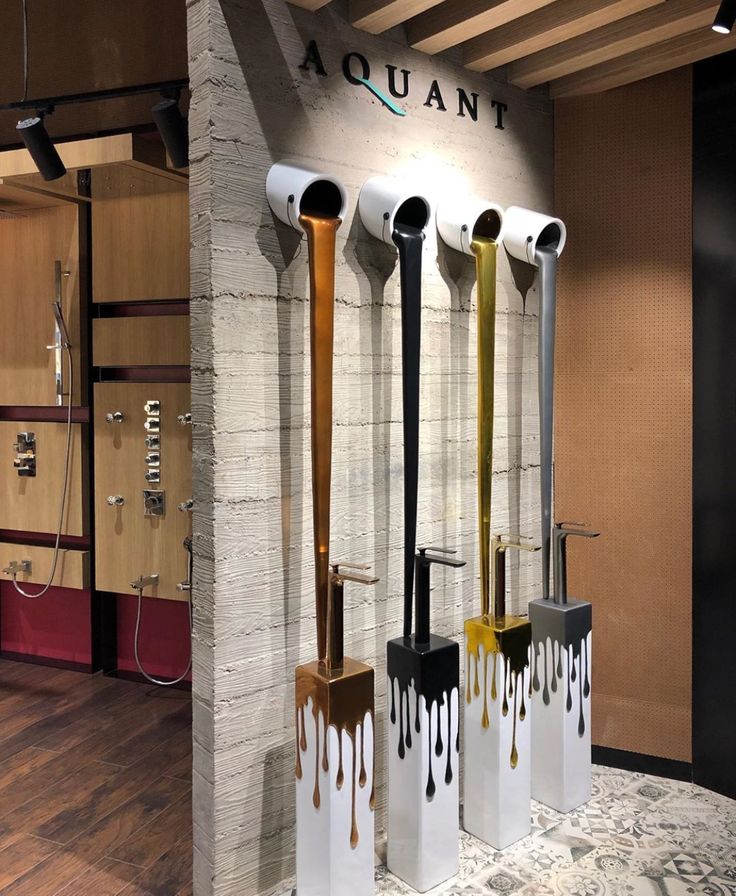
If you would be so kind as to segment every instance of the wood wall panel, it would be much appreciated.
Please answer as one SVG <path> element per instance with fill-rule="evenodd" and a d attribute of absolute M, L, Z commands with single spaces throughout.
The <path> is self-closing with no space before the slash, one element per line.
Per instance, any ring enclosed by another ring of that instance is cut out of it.
<path fill-rule="evenodd" d="M 121 165 L 94 170 L 92 176 L 92 194 L 94 209 L 92 229 L 93 265 L 93 298 L 95 302 L 125 302 L 150 300 L 183 299 L 189 297 L 189 250 L 188 181 Z"/>
<path fill-rule="evenodd" d="M 21 586 L 26 583 L 37 585 L 45 585 L 53 562 L 53 548 L 5 543 L 0 543 L 0 570 L 4 569 L 13 561 L 31 560 L 31 574 L 19 574 L 17 578 Z M 69 550 L 60 550 L 53 582 L 54 587 L 71 588 L 81 590 L 89 587 L 90 555 L 89 551 Z M 9 575 L 1 573 L 3 579 L 10 579 Z"/>
<path fill-rule="evenodd" d="M 93 321 L 93 362 L 95 366 L 105 367 L 144 366 L 188 366 L 190 362 L 190 334 L 189 317 L 185 315 L 149 315 L 138 317 L 99 318 Z"/>
<path fill-rule="evenodd" d="M 0 528 L 27 532 L 56 533 L 58 522 L 60 501 L 63 484 L 66 437 L 66 423 L 15 421 L 2 421 L 0 427 Z M 86 430 L 81 424 L 72 424 L 73 429 L 67 502 L 63 521 L 62 534 L 78 536 L 87 533 L 87 513 L 86 509 L 87 485 L 85 477 L 87 445 Z M 31 431 L 36 434 L 37 475 L 33 477 L 20 477 L 13 465 L 15 454 L 14 446 L 18 432 Z"/>
<path fill-rule="evenodd" d="M 691 71 L 683 69 L 599 96 L 556 102 L 556 208 L 568 226 L 568 241 L 560 266 L 556 388 L 555 477 L 557 519 L 583 519 L 603 533 L 597 541 L 570 545 L 570 585 L 572 594 L 590 599 L 594 604 L 593 739 L 598 745 L 685 761 L 691 760 L 691 541 L 692 537 L 691 452 L 692 425 L 691 210 Z"/>
<path fill-rule="evenodd" d="M 191 426 L 178 424 L 177 416 L 190 411 L 190 384 L 120 382 L 95 384 L 95 502 L 96 524 L 96 587 L 100 590 L 123 593 L 131 593 L 130 582 L 141 575 L 159 574 L 159 587 L 146 590 L 146 596 L 186 601 L 187 595 L 176 590 L 176 584 L 187 576 L 187 558 L 182 542 L 191 530 L 191 514 L 177 510 L 177 505 L 192 497 L 191 459 Z M 144 442 L 146 434 L 144 404 L 153 398 L 161 401 L 161 485 L 147 485 L 144 479 L 146 450 Z M 143 492 L 145 488 L 165 490 L 166 510 L 164 517 L 143 516 Z M 106 423 L 106 413 L 121 410 L 125 419 L 119 424 Z M 121 508 L 108 505 L 106 498 L 111 495 L 122 495 L 126 502 Z"/>
<path fill-rule="evenodd" d="M 0 307 L 3 311 L 0 329 L 0 405 L 51 406 L 56 404 L 54 353 L 46 348 L 54 342 L 55 321 L 51 306 L 55 296 L 55 259 L 71 274 L 62 281 L 63 308 L 71 340 L 75 376 L 74 403 L 79 404 L 80 369 L 79 290 L 79 212 L 75 203 L 63 206 L 23 211 L 8 217 L 0 216 Z M 67 360 L 64 356 L 64 378 L 67 379 Z"/>

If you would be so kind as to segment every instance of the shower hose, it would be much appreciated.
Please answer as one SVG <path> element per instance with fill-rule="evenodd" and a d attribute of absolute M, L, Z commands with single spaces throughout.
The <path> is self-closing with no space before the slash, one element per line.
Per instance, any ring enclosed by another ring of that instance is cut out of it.
<path fill-rule="evenodd" d="M 51 587 L 57 568 L 61 535 L 68 488 L 72 432 L 73 368 L 71 348 L 68 344 L 63 346 L 67 355 L 69 375 L 68 380 L 69 384 L 68 391 L 67 418 L 66 417 L 67 428 L 64 475 L 52 564 L 47 581 L 40 591 L 33 593 L 23 589 L 17 580 L 16 573 L 12 574 L 12 583 L 16 591 L 25 598 L 34 599 L 43 597 Z"/>
<path fill-rule="evenodd" d="M 165 687 L 171 686 L 181 683 L 186 677 L 192 668 L 192 655 L 191 638 L 193 627 L 192 587 L 193 565 L 192 538 L 188 537 L 184 540 L 183 544 L 187 552 L 188 560 L 188 574 L 187 581 L 189 585 L 188 593 L 188 610 L 190 637 L 190 650 L 188 663 L 182 674 L 173 680 L 159 679 L 149 674 L 144 668 L 139 656 L 139 642 L 142 614 L 143 586 L 137 589 L 138 593 L 137 612 L 134 639 L 134 649 L 135 661 L 139 671 L 147 681 L 155 685 Z"/>

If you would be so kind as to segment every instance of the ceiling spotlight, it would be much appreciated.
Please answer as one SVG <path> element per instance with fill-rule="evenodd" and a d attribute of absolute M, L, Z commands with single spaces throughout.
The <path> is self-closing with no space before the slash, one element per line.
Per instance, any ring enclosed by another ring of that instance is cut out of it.
<path fill-rule="evenodd" d="M 712 29 L 717 32 L 723 34 L 729 34 L 732 30 L 736 21 L 736 0 L 722 0 L 718 12 L 712 25 Z"/>
<path fill-rule="evenodd" d="M 39 112 L 36 116 L 19 121 L 16 127 L 18 133 L 44 180 L 49 181 L 55 180 L 66 174 L 66 169 L 45 127 L 43 120 L 45 112 Z"/>
<path fill-rule="evenodd" d="M 186 120 L 179 109 L 178 98 L 166 97 L 152 107 L 152 116 L 174 168 L 185 168 L 189 165 L 188 150 L 188 128 Z"/>

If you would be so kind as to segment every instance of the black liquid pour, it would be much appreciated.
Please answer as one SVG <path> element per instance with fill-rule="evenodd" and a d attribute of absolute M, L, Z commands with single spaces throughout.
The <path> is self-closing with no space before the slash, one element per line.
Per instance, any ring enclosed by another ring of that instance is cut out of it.
<path fill-rule="evenodd" d="M 400 267 L 402 343 L 402 389 L 403 411 L 404 462 L 404 636 L 409 637 L 411 633 L 412 606 L 416 541 L 419 433 L 419 398 L 421 330 L 421 273 L 423 232 L 417 228 L 397 224 L 391 237 L 398 248 Z"/>
<path fill-rule="evenodd" d="M 583 701 L 590 695 L 590 680 L 587 635 L 576 644 L 569 645 L 565 648 L 556 641 L 552 642 L 551 655 L 548 659 L 547 641 L 536 641 L 533 646 L 533 663 L 532 686 L 535 692 L 539 692 L 541 686 L 539 670 L 540 659 L 543 664 L 543 673 L 544 685 L 542 689 L 542 698 L 545 705 L 550 705 L 550 692 L 548 684 L 548 667 L 551 672 L 551 688 L 554 693 L 557 689 L 557 680 L 563 678 L 562 651 L 566 649 L 568 660 L 567 666 L 566 697 L 566 711 L 571 712 L 573 708 L 573 699 L 572 695 L 573 685 L 578 681 L 579 703 L 578 733 L 581 738 L 586 730 Z M 577 660 L 579 665 L 579 673 L 576 664 Z"/>

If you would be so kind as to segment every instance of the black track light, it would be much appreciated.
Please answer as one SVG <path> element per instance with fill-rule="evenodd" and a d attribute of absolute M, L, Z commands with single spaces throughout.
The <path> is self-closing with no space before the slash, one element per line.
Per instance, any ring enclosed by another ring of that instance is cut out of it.
<path fill-rule="evenodd" d="M 19 121 L 16 127 L 18 133 L 42 176 L 45 181 L 55 180 L 66 174 L 66 169 L 47 131 L 43 121 L 44 113 L 39 111 L 36 116 Z"/>
<path fill-rule="evenodd" d="M 188 129 L 187 122 L 180 111 L 177 98 L 166 97 L 152 107 L 152 116 L 172 163 L 175 168 L 185 168 L 189 165 L 188 150 Z"/>
<path fill-rule="evenodd" d="M 712 29 L 717 32 L 723 34 L 727 34 L 731 32 L 736 21 L 736 0 L 722 0 L 719 9 L 712 25 Z"/>

